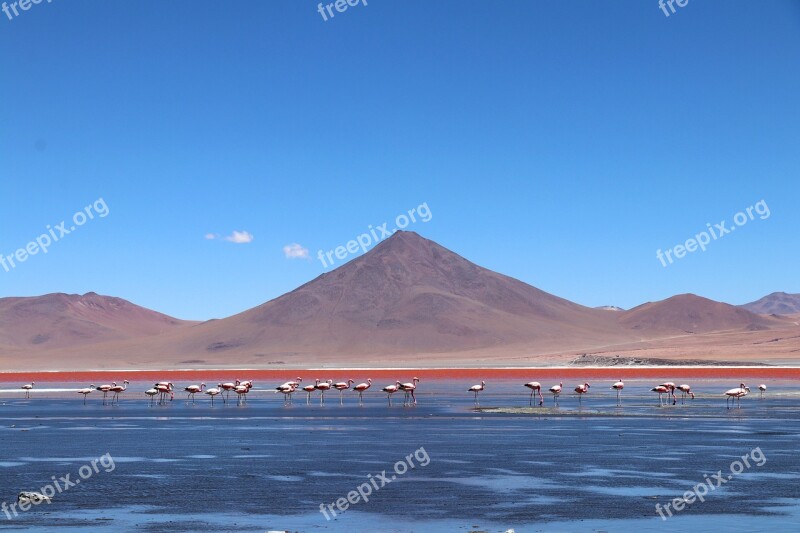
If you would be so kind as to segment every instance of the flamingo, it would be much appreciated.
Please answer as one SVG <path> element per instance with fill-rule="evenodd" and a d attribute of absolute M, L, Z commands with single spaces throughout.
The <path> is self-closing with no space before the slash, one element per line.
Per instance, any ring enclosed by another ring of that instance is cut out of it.
<path fill-rule="evenodd" d="M 691 391 L 691 389 L 690 385 L 686 384 L 682 384 L 677 387 L 676 388 L 681 391 L 682 395 L 682 404 L 685 404 L 685 398 L 688 394 L 692 400 L 695 398 L 695 394 Z"/>
<path fill-rule="evenodd" d="M 203 392 L 205 390 L 206 384 L 201 382 L 201 385 L 191 385 L 184 388 L 187 393 L 187 401 L 191 395 L 192 400 L 193 404 L 195 399 L 195 394 L 199 392 Z"/>
<path fill-rule="evenodd" d="M 276 392 L 280 392 L 284 394 L 284 405 L 291 403 L 291 397 L 293 393 L 294 393 L 296 389 L 296 385 L 282 385 L 276 389 Z"/>
<path fill-rule="evenodd" d="M 669 395 L 668 393 L 668 398 L 671 396 L 673 400 L 673 405 L 677 404 L 677 399 L 675 395 L 676 386 L 674 382 L 666 382 L 661 384 L 661 386 L 665 387 L 668 389 Z"/>
<path fill-rule="evenodd" d="M 614 383 L 611 387 L 611 389 L 616 390 L 617 396 L 617 405 L 621 405 L 621 392 L 624 388 L 624 383 L 621 378 L 618 382 Z"/>
<path fill-rule="evenodd" d="M 663 401 L 663 394 L 669 394 L 670 389 L 664 385 L 660 385 L 651 389 L 651 392 L 657 392 L 659 396 L 660 407 L 665 405 Z"/>
<path fill-rule="evenodd" d="M 84 405 L 86 405 L 86 396 L 91 393 L 95 390 L 95 386 L 93 384 L 89 386 L 90 387 L 80 389 L 76 392 L 79 394 L 83 394 L 84 396 Z"/>
<path fill-rule="evenodd" d="M 241 384 L 235 387 L 234 392 L 236 392 L 238 396 L 238 405 L 247 404 L 246 395 L 249 393 L 250 389 L 249 387 L 243 384 Z"/>
<path fill-rule="evenodd" d="M 230 382 L 219 384 L 219 386 L 226 392 L 226 396 L 228 400 L 229 398 L 230 391 L 233 391 L 240 383 L 239 379 L 234 382 Z"/>
<path fill-rule="evenodd" d="M 399 390 L 400 390 L 398 386 L 399 382 L 396 383 L 398 384 L 393 385 L 389 385 L 383 388 L 382 387 L 382 391 L 387 393 L 387 394 L 388 401 L 390 408 L 392 404 L 391 401 L 391 395 L 395 393 Z"/>
<path fill-rule="evenodd" d="M 248 390 L 252 388 L 253 388 L 254 384 L 252 380 L 246 380 L 248 381 L 243 381 L 239 382 L 239 385 L 247 387 Z"/>
<path fill-rule="evenodd" d="M 170 382 L 160 382 L 154 385 L 157 390 L 159 394 L 159 404 L 162 405 L 166 402 L 166 395 L 169 394 L 171 402 L 174 398 L 174 385 Z"/>
<path fill-rule="evenodd" d="M 368 379 L 366 383 L 362 383 L 355 386 L 352 390 L 359 392 L 359 404 L 363 406 L 363 393 L 371 387 L 371 379 Z"/>
<path fill-rule="evenodd" d="M 582 406 L 582 395 L 588 393 L 588 388 L 589 390 L 590 386 L 588 383 L 583 383 L 585 384 L 579 385 L 574 389 L 575 391 L 578 395 L 579 399 L 579 402 Z"/>
<path fill-rule="evenodd" d="M 736 400 L 738 407 L 740 407 L 740 399 L 748 394 L 751 390 L 742 382 L 739 387 L 729 390 L 724 393 L 727 396 L 726 401 L 726 406 L 729 410 L 729 407 L 728 403 L 731 399 Z"/>
<path fill-rule="evenodd" d="M 554 405 L 558 406 L 558 398 L 562 390 L 563 385 L 563 381 L 557 385 L 552 386 L 549 390 L 553 395 L 554 401 Z"/>
<path fill-rule="evenodd" d="M 417 386 L 416 384 L 421 380 L 417 377 L 414 377 L 411 383 L 406 383 L 402 384 L 398 381 L 396 385 L 405 392 L 404 405 L 409 404 L 410 406 L 409 397 L 413 398 L 413 404 L 416 405 L 415 390 Z"/>
<path fill-rule="evenodd" d="M 478 395 L 479 393 L 485 389 L 485 381 L 482 381 L 480 385 L 475 385 L 469 388 L 467 392 L 473 392 L 474 394 L 474 401 L 476 406 L 479 406 Z"/>
<path fill-rule="evenodd" d="M 343 403 L 343 391 L 349 389 L 350 385 L 355 381 L 349 378 L 347 382 L 340 382 L 333 384 L 333 388 L 334 388 L 340 391 L 340 405 L 344 404 Z"/>
<path fill-rule="evenodd" d="M 316 391 L 316 385 L 308 385 L 303 387 L 303 389 L 307 394 L 307 405 L 309 405 L 310 404 L 311 394 L 315 389 Z"/>
<path fill-rule="evenodd" d="M 291 386 L 295 388 L 299 387 L 300 383 L 302 382 L 302 378 L 297 376 L 296 380 L 292 381 L 288 381 L 282 384 L 281 387 Z"/>
<path fill-rule="evenodd" d="M 538 392 L 539 396 L 539 406 L 543 405 L 543 397 L 541 393 L 541 383 L 534 381 L 524 384 L 524 386 L 532 390 L 531 391 L 529 402 L 529 405 L 532 406 L 532 398 L 535 392 Z"/>
<path fill-rule="evenodd" d="M 112 406 L 115 401 L 119 402 L 119 393 L 126 391 L 129 380 L 124 380 L 122 386 L 114 384 L 114 386 L 108 391 L 113 392 L 112 401 Z"/>
<path fill-rule="evenodd" d="M 33 388 L 36 382 L 32 382 L 30 383 L 22 386 L 21 389 L 25 391 L 25 396 L 28 400 L 30 397 L 30 392 Z"/>
<path fill-rule="evenodd" d="M 103 405 L 106 405 L 106 400 L 108 392 L 114 387 L 116 386 L 116 382 L 111 383 L 113 384 L 106 384 L 96 387 L 96 390 L 103 392 Z"/>
<path fill-rule="evenodd" d="M 222 391 L 221 386 L 221 384 L 218 384 L 218 388 L 211 388 L 204 391 L 204 393 L 210 396 L 211 398 L 212 408 L 214 404 L 214 400 L 215 396 L 220 395 Z M 223 396 L 223 401 L 225 401 L 224 397 Z"/>
<path fill-rule="evenodd" d="M 330 379 L 325 382 L 321 382 L 318 378 L 316 381 L 315 388 L 321 392 L 321 398 L 320 405 L 324 405 L 324 393 L 331 389 L 332 383 Z"/>
<path fill-rule="evenodd" d="M 764 398 L 764 394 L 767 389 L 767 386 L 764 384 L 760 384 L 759 383 L 758 388 L 760 392 L 760 399 L 762 399 Z"/>
<path fill-rule="evenodd" d="M 30 398 L 30 391 L 34 388 L 35 382 L 33 382 L 24 385 L 20 388 L 25 391 L 25 396 L 26 398 Z"/>
<path fill-rule="evenodd" d="M 149 396 L 150 398 L 150 405 L 152 406 L 154 400 L 154 396 L 155 396 L 159 393 L 158 389 L 154 388 L 152 388 L 145 391 L 145 394 Z"/>

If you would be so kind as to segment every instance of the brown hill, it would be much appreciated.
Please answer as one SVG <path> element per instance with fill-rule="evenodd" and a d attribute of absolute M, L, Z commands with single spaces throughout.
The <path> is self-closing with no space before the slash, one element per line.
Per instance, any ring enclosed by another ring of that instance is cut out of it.
<path fill-rule="evenodd" d="M 123 299 L 90 293 L 82 295 L 57 293 L 34 297 L 9 297 L 0 299 L 0 344 L 7 350 L 11 348 L 41 349 L 60 349 L 73 346 L 83 346 L 96 343 L 155 335 L 183 326 L 188 323 L 135 305 Z"/>
<path fill-rule="evenodd" d="M 685 294 L 672 297 L 662 301 L 647 303 L 619 314 L 619 321 L 624 327 L 643 332 L 647 337 L 654 338 L 668 334 L 693 334 L 737 330 L 759 331 L 783 324 L 770 318 L 757 315 L 739 307 L 711 300 L 691 294 Z"/>
<path fill-rule="evenodd" d="M 800 351 L 800 321 L 759 315 L 743 309 L 693 295 L 682 295 L 623 311 L 587 308 L 476 265 L 437 244 L 410 232 L 398 232 L 364 255 L 274 300 L 228 318 L 200 323 L 183 322 L 136 306 L 123 300 L 95 295 L 49 295 L 38 298 L 7 298 L 0 301 L 0 364 L 19 369 L 154 368 L 290 367 L 341 366 L 387 367 L 398 366 L 527 366 L 566 363 L 584 353 L 615 357 L 620 354 L 629 356 L 783 362 L 796 360 Z"/>
<path fill-rule="evenodd" d="M 756 301 L 739 306 L 754 313 L 761 314 L 792 315 L 800 313 L 800 294 L 790 294 L 783 292 L 774 292 Z"/>
<path fill-rule="evenodd" d="M 561 346 L 574 343 L 620 340 L 630 337 L 614 324 L 614 314 L 585 307 L 552 295 L 512 278 L 479 267 L 443 247 L 412 232 L 398 232 L 368 253 L 276 299 L 232 317 L 205 323 L 172 337 L 179 353 L 223 357 L 225 353 L 291 358 L 295 354 L 313 354 L 341 356 L 451 352 L 534 341 L 543 346 Z"/>

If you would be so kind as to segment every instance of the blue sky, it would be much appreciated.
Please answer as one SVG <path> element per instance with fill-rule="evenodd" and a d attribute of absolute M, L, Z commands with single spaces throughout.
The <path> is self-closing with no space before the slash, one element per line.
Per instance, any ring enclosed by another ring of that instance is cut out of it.
<path fill-rule="evenodd" d="M 0 213 L 0 253 L 7 256 L 101 197 L 109 210 L 7 272 L 0 268 L 0 296 L 96 292 L 118 296 L 181 318 L 202 319 L 227 316 L 276 297 L 325 272 L 316 251 L 332 249 L 424 202 L 433 218 L 408 227 L 477 263 L 585 305 L 633 305 L 687 292 L 740 304 L 777 290 L 799 293 L 798 262 L 800 131 L 800 0 L 692 1 L 667 18 L 654 0 L 596 1 L 368 1 L 324 22 L 315 3 L 306 0 L 87 2 L 56 1 L 34 5 L 11 20 L 0 12 L 2 102 L 0 113 L 0 189 L 5 201 Z M 655 251 L 679 245 L 697 233 L 763 199 L 772 213 L 663 268 Z M 287 259 L 282 248 L 294 242 L 309 250 L 310 259 Z M 225 241 L 234 230 L 254 236 L 248 244 Z"/>

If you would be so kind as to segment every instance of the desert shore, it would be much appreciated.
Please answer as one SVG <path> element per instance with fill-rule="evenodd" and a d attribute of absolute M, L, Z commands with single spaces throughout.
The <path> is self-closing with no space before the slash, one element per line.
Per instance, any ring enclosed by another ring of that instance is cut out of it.
<path fill-rule="evenodd" d="M 580 380 L 601 379 L 605 380 L 626 379 L 733 379 L 800 379 L 800 367 L 761 367 L 675 366 L 669 367 L 659 366 L 655 367 L 625 367 L 603 368 L 589 367 L 505 368 L 386 368 L 375 369 L 355 368 L 266 369 L 239 369 L 125 370 L 105 370 L 6 372 L 0 373 L 0 382 L 70 382 L 81 383 L 105 379 L 118 381 L 125 379 L 140 381 L 212 381 L 232 378 L 249 379 L 263 383 L 291 379 L 300 375 L 311 381 L 317 378 L 365 378 L 390 380 L 414 376 L 424 379 L 461 379 Z"/>

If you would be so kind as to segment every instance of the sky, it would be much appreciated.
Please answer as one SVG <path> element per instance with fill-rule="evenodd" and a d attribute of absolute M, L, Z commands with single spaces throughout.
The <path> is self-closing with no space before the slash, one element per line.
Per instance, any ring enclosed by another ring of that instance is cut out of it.
<path fill-rule="evenodd" d="M 300 0 L 217 2 L 194 0 L 116 2 L 52 0 L 0 17 L 0 193 L 0 256 L 0 297 L 93 292 L 117 296 L 179 318 L 199 320 L 229 316 L 274 298 L 362 254 L 336 249 L 413 209 L 428 214 L 405 227 L 479 264 L 583 305 L 631 307 L 686 292 L 740 305 L 774 291 L 799 292 L 800 48 L 800 0 L 691 1 L 666 16 L 655 0 L 583 1 L 367 0 L 324 20 L 315 2 Z M 744 225 L 671 262 L 656 257 L 721 222 L 734 227 L 733 216 L 762 202 Z M 318 258 L 318 251 L 333 252 L 327 268 Z"/>

